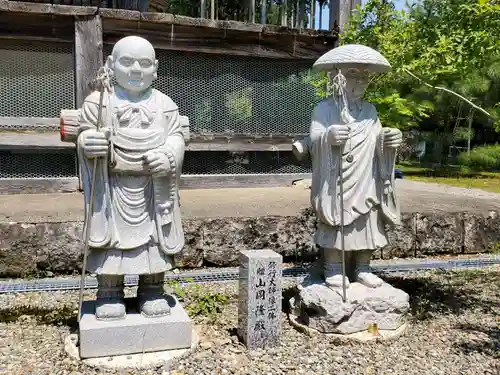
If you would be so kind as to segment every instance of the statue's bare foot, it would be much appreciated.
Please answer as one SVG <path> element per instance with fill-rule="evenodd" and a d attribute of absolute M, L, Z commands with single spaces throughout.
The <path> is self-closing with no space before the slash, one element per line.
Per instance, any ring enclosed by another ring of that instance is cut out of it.
<path fill-rule="evenodd" d="M 367 287 L 372 288 L 376 288 L 381 286 L 384 282 L 383 280 L 374 274 L 370 272 L 358 272 L 356 275 L 356 280 Z"/>
<path fill-rule="evenodd" d="M 164 295 L 159 294 L 154 295 L 144 296 L 139 297 L 139 309 L 143 315 L 149 318 L 159 317 L 164 316 L 170 314 L 170 306 L 167 300 Z"/>
<path fill-rule="evenodd" d="M 126 307 L 123 299 L 117 298 L 98 298 L 96 302 L 96 306 L 95 313 L 96 319 L 101 320 L 117 320 L 124 319 L 126 315 Z"/>
<path fill-rule="evenodd" d="M 325 270 L 324 275 L 325 282 L 328 287 L 337 288 L 342 288 L 343 286 L 342 278 L 342 274 L 335 273 L 327 271 L 326 272 Z M 346 288 L 349 287 L 350 282 L 347 276 L 345 276 L 345 282 Z"/>

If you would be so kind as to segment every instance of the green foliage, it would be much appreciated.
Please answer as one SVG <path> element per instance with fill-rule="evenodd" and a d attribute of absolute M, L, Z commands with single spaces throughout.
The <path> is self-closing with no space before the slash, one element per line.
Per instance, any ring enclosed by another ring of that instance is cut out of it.
<path fill-rule="evenodd" d="M 186 290 L 184 286 L 177 280 L 171 280 L 166 283 L 167 289 L 168 287 L 171 291 L 170 293 L 174 294 L 178 299 L 182 301 L 186 296 Z M 185 283 L 190 283 L 194 281 L 191 279 L 187 279 Z"/>
<path fill-rule="evenodd" d="M 458 92 L 495 115 L 500 115 L 500 12 L 500 3 L 496 1 L 478 0 L 421 0 L 411 7 L 409 11 L 396 11 L 392 2 L 385 0 L 369 0 L 362 9 L 351 17 L 350 26 L 342 36 L 342 44 L 357 43 L 370 46 L 383 54 L 393 66 L 390 72 L 373 80 L 366 94 L 366 99 L 374 103 L 385 126 L 393 126 L 403 129 L 415 127 L 425 130 L 453 133 L 463 105 L 468 112 L 468 105 L 449 94 L 429 88 L 408 75 L 405 71 L 409 70 L 433 86 L 445 87 Z M 492 126 L 491 121 L 476 112 L 475 126 Z"/>
<path fill-rule="evenodd" d="M 469 156 L 466 152 L 462 152 L 458 157 L 458 161 L 460 165 L 466 166 L 474 170 L 479 171 L 500 171 L 500 145 L 494 144 L 496 145 L 489 145 L 475 148 L 471 151 Z"/>
<path fill-rule="evenodd" d="M 217 317 L 222 311 L 225 305 L 229 304 L 229 297 L 221 293 L 215 293 L 206 288 L 202 287 L 201 285 L 192 283 L 192 280 L 186 280 L 189 284 L 181 284 L 178 280 L 170 281 L 167 284 L 173 294 L 181 301 L 185 303 L 184 307 L 185 307 L 190 317 L 204 317 L 210 320 L 215 321 Z"/>
<path fill-rule="evenodd" d="M 215 322 L 217 316 L 221 313 L 225 305 L 229 304 L 229 300 L 228 296 L 221 293 L 214 293 L 204 288 L 197 284 L 192 284 L 189 292 L 192 293 L 192 302 L 187 305 L 186 309 L 190 317 L 205 317 Z"/>

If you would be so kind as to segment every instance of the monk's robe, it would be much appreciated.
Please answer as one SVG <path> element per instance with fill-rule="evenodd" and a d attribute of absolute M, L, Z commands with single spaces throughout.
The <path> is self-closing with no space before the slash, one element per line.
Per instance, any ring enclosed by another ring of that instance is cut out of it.
<path fill-rule="evenodd" d="M 83 229 L 90 230 L 90 248 L 87 270 L 92 273 L 108 275 L 140 274 L 152 274 L 170 270 L 173 266 L 173 255 L 181 250 L 184 244 L 184 238 L 180 211 L 178 189 L 184 154 L 185 144 L 180 124 L 178 107 L 169 97 L 154 89 L 149 89 L 137 102 L 131 102 L 116 85 L 115 91 L 106 97 L 103 112 L 103 129 L 110 132 L 111 147 L 108 157 L 98 158 L 93 208 L 90 228 Z M 85 194 L 85 211 L 88 215 L 93 165 L 94 161 L 85 157 L 81 143 L 82 132 L 78 139 L 77 149 L 81 171 L 82 186 Z M 86 98 L 81 110 L 81 130 L 94 128 L 97 122 L 99 101 L 99 93 L 95 92 Z M 171 172 L 153 176 L 144 163 L 143 156 L 149 150 L 155 150 L 167 155 Z"/>
<path fill-rule="evenodd" d="M 336 100 L 332 97 L 319 103 L 313 113 L 310 131 L 310 151 L 312 159 L 312 170 L 311 203 L 318 220 L 318 226 L 315 236 L 315 241 L 318 246 L 328 249 L 341 250 L 340 215 L 343 214 L 344 222 L 345 251 L 373 250 L 386 246 L 388 242 L 384 224 L 399 224 L 399 204 L 394 189 L 394 175 L 395 149 L 383 149 L 382 128 L 375 107 L 367 102 L 362 102 L 359 113 L 355 113 L 349 125 L 343 121 Z M 348 125 L 350 129 L 350 139 L 342 146 L 331 146 L 328 142 L 328 128 L 332 125 Z M 339 168 L 342 167 L 344 212 L 340 213 Z M 349 151 L 353 158 L 352 162 L 346 161 Z"/>

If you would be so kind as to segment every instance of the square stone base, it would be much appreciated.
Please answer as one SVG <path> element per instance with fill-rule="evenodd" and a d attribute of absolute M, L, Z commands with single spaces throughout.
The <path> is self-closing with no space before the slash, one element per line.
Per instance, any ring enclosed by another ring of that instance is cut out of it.
<path fill-rule="evenodd" d="M 171 312 L 168 316 L 152 318 L 144 317 L 133 308 L 135 299 L 127 300 L 127 315 L 125 319 L 113 321 L 105 321 L 97 320 L 95 316 L 95 301 L 84 301 L 82 308 L 82 314 L 79 325 L 80 358 L 89 358 L 132 354 L 190 348 L 192 343 L 192 322 L 184 308 L 172 297 Z"/>

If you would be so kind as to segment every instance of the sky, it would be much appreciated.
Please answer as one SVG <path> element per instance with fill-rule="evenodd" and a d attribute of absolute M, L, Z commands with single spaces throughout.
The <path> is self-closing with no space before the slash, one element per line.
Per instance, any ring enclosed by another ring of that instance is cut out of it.
<path fill-rule="evenodd" d="M 321 11 L 323 12 L 322 16 L 323 20 L 322 23 L 323 23 L 322 27 L 323 29 L 327 29 L 328 28 L 329 20 L 329 11 L 328 7 L 326 7 Z M 394 0 L 395 5 L 397 10 L 401 10 L 405 8 L 406 0 Z M 318 29 L 319 27 L 319 17 L 316 17 L 315 22 L 315 28 Z M 362 4 L 364 4 L 366 0 L 362 0 Z"/>

